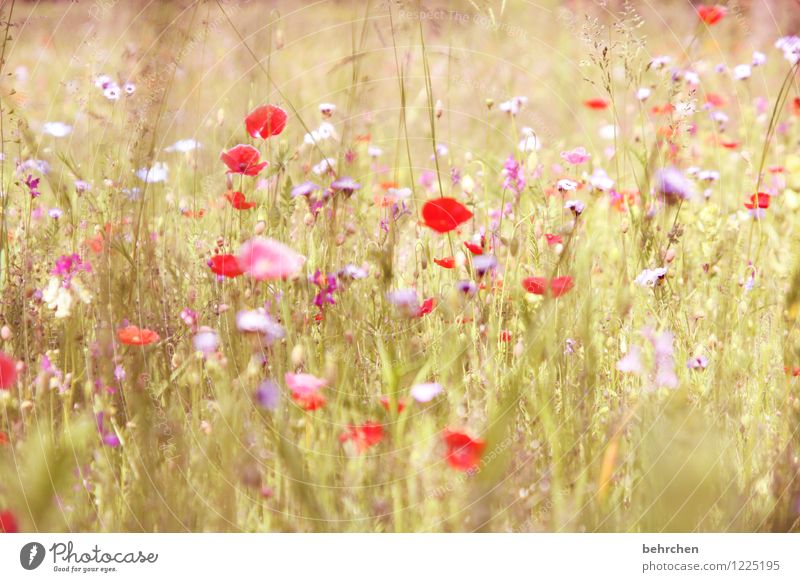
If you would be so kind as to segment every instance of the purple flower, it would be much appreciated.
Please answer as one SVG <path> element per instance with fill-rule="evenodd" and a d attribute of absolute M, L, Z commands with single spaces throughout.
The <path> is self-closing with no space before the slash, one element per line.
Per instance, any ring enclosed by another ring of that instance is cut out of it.
<path fill-rule="evenodd" d="M 479 277 L 483 277 L 488 272 L 495 269 L 498 263 L 496 257 L 493 255 L 479 255 L 473 257 L 472 261 L 476 272 Z"/>
<path fill-rule="evenodd" d="M 570 200 L 565 203 L 564 208 L 572 211 L 575 216 L 579 216 L 583 212 L 585 208 L 585 204 L 579 200 Z"/>
<path fill-rule="evenodd" d="M 353 179 L 349 177 L 341 177 L 332 182 L 330 188 L 335 191 L 341 191 L 347 198 L 355 191 L 360 189 L 361 185 Z"/>
<path fill-rule="evenodd" d="M 687 368 L 692 369 L 701 369 L 701 370 L 706 368 L 708 364 L 708 359 L 704 356 L 700 355 L 702 356 L 692 357 L 687 361 Z"/>
<path fill-rule="evenodd" d="M 670 205 L 682 200 L 687 200 L 691 198 L 693 191 L 692 183 L 676 168 L 671 166 L 657 171 L 655 178 L 655 184 L 656 192 L 664 197 L 665 201 Z"/>
<path fill-rule="evenodd" d="M 477 292 L 477 285 L 473 281 L 469 280 L 461 280 L 456 283 L 456 289 L 468 296 L 474 296 Z"/>
<path fill-rule="evenodd" d="M 299 196 L 308 197 L 315 191 L 320 188 L 315 182 L 307 181 L 293 187 L 291 191 L 291 197 L 295 198 Z"/>
<path fill-rule="evenodd" d="M 38 191 L 38 187 L 40 180 L 39 178 L 34 178 L 29 174 L 24 181 L 24 183 L 28 189 L 30 194 L 31 198 L 37 198 L 42 194 Z"/>
<path fill-rule="evenodd" d="M 505 177 L 503 183 L 503 188 L 508 189 L 515 193 L 516 195 L 520 195 L 526 186 L 526 181 L 524 175 L 524 170 L 521 165 L 517 162 L 513 156 L 509 156 L 506 160 L 503 167 L 503 174 Z"/>
<path fill-rule="evenodd" d="M 257 388 L 254 395 L 256 403 L 263 409 L 273 411 L 278 408 L 280 400 L 280 391 L 277 385 L 272 381 L 268 379 L 262 382 Z"/>
<path fill-rule="evenodd" d="M 387 297 L 388 301 L 397 307 L 404 315 L 411 316 L 416 315 L 419 309 L 419 303 L 416 291 L 412 289 L 399 289 L 387 292 Z"/>

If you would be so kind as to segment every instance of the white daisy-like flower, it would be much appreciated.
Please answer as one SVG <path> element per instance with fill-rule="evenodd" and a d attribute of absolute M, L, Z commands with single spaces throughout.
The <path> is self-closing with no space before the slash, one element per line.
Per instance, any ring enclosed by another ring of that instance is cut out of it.
<path fill-rule="evenodd" d="M 72 130 L 71 126 L 61 122 L 47 122 L 43 124 L 43 132 L 54 137 L 58 138 L 67 136 Z"/>

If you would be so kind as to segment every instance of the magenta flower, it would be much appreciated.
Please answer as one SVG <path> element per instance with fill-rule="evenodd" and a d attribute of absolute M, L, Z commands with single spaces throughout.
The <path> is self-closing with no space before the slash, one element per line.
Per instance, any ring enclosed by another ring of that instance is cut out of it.
<path fill-rule="evenodd" d="M 584 147 L 581 146 L 568 151 L 561 152 L 561 158 L 565 160 L 569 163 L 574 165 L 578 165 L 583 163 L 587 161 L 591 156 Z"/>

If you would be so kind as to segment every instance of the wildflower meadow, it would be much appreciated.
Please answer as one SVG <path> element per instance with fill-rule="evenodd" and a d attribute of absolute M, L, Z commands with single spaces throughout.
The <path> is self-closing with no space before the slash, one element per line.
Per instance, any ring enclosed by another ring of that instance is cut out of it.
<path fill-rule="evenodd" d="M 798 532 L 800 524 L 800 7 L 795 0 L 701 3 L 686 0 L 240 1 L 229 0 L 32 2 L 2 0 L 0 15 L 0 532 Z"/>

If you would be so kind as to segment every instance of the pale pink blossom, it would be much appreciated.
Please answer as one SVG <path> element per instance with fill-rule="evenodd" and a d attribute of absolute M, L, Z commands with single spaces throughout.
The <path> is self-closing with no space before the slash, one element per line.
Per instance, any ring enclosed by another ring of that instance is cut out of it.
<path fill-rule="evenodd" d="M 306 261 L 304 257 L 282 243 L 269 238 L 256 237 L 241 245 L 237 258 L 240 268 L 254 279 L 261 281 L 270 280 L 283 280 L 291 278 L 298 274 Z"/>
<path fill-rule="evenodd" d="M 565 160 L 569 163 L 574 165 L 578 165 L 583 163 L 587 161 L 591 156 L 584 147 L 581 146 L 568 151 L 561 152 L 561 158 Z"/>

